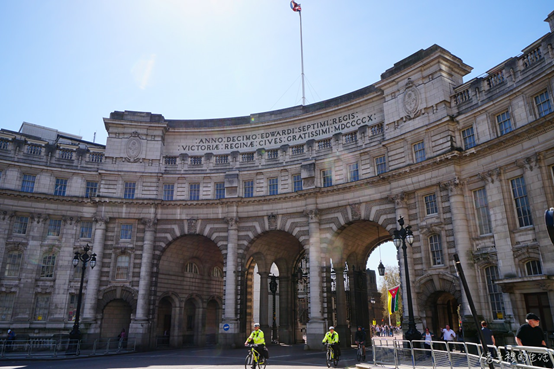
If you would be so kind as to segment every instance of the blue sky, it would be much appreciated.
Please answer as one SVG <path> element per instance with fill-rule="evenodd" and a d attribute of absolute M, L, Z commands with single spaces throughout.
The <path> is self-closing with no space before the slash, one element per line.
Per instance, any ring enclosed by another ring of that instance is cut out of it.
<path fill-rule="evenodd" d="M 161 114 L 170 119 L 194 119 L 242 116 L 289 107 L 301 104 L 299 16 L 289 8 L 289 0 L 94 0 L 0 0 L 0 84 L 1 128 L 18 130 L 23 121 L 46 126 L 82 136 L 91 142 L 96 131 L 96 142 L 105 143 L 106 135 L 102 119 L 115 110 L 148 111 Z M 400 60 L 419 50 L 438 43 L 475 69 L 465 80 L 481 75 L 503 61 L 520 53 L 522 49 L 550 31 L 548 25 L 543 21 L 554 8 L 552 0 L 514 1 L 388 1 L 358 0 L 352 1 L 302 0 L 302 12 L 306 98 L 308 104 L 338 96 L 379 81 L 380 74 Z"/>

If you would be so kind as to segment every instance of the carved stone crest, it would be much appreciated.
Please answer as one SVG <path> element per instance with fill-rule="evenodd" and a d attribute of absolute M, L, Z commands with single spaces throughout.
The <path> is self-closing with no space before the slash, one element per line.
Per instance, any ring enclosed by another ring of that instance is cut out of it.
<path fill-rule="evenodd" d="M 420 94 L 418 90 L 409 78 L 404 94 L 403 101 L 404 109 L 407 114 L 409 118 L 414 118 L 418 115 L 420 110 L 419 108 L 421 99 Z"/>
<path fill-rule="evenodd" d="M 142 144 L 141 140 L 137 137 L 136 136 L 132 136 L 127 140 L 126 147 L 126 153 L 127 157 L 126 159 L 131 162 L 135 162 L 139 160 L 138 158 L 141 153 L 142 149 Z"/>

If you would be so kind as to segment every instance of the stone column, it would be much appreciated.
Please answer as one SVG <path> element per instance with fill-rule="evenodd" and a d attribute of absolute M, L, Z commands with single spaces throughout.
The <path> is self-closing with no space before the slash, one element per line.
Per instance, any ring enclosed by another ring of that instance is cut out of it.
<path fill-rule="evenodd" d="M 259 310 L 260 328 L 269 339 L 270 341 L 270 333 L 271 331 L 268 322 L 269 309 L 268 308 L 268 302 L 269 298 L 268 293 L 268 282 L 269 272 L 257 272 L 260 276 L 260 289 Z"/>
<path fill-rule="evenodd" d="M 350 345 L 351 339 L 347 324 L 347 308 L 346 295 L 344 283 L 345 282 L 343 273 L 345 268 L 335 268 L 336 276 L 336 297 L 337 319 L 337 325 L 335 329 L 339 335 L 341 347 L 347 347 Z"/>
<path fill-rule="evenodd" d="M 145 227 L 144 239 L 141 264 L 139 287 L 135 317 L 131 323 L 129 329 L 129 335 L 137 338 L 137 345 L 144 347 L 148 344 L 148 340 L 150 328 L 149 313 L 149 303 L 152 268 L 152 264 L 154 243 L 155 231 L 157 221 L 154 217 L 141 220 Z"/>
<path fill-rule="evenodd" d="M 106 224 L 110 218 L 98 216 L 93 219 L 96 223 L 93 246 L 91 252 L 96 254 L 97 262 L 95 268 L 90 270 L 87 285 L 87 289 L 85 295 L 85 300 L 83 316 L 83 321 L 86 322 L 96 323 L 96 311 L 98 300 L 98 293 L 103 264 L 103 257 L 106 228 Z M 89 333 L 99 333 L 100 327 L 97 325 L 89 330 Z"/>
<path fill-rule="evenodd" d="M 294 302 L 291 298 L 291 288 L 294 288 L 291 277 L 280 275 L 278 281 L 279 284 L 277 293 L 276 316 L 278 327 L 278 337 L 280 342 L 287 343 L 292 343 L 293 339 L 293 332 L 294 330 L 291 313 L 294 307 Z"/>
<path fill-rule="evenodd" d="M 309 251 L 308 255 L 309 259 L 309 311 L 310 315 L 306 330 L 307 342 L 307 348 L 311 347 L 313 348 L 318 347 L 325 332 L 325 327 L 322 315 L 322 286 L 321 269 L 322 271 L 321 260 L 320 229 L 318 211 L 314 208 L 305 211 L 305 215 L 309 217 Z"/>
<path fill-rule="evenodd" d="M 0 215 L 0 245 L 5 245 L 4 250 L 6 251 L 6 242 L 9 230 L 11 217 L 7 215 L 7 211 L 3 211 L 3 214 Z M 3 261 L 6 256 L 7 256 L 7 252 L 0 252 L 0 266 L 4 265 Z"/>
<path fill-rule="evenodd" d="M 239 219 L 236 217 L 229 217 L 224 219 L 228 224 L 228 231 L 227 250 L 225 266 L 225 280 L 224 307 L 223 319 L 220 325 L 220 342 L 224 345 L 230 345 L 234 346 L 239 337 L 239 323 L 237 319 L 236 312 L 237 291 L 236 284 L 238 238 L 238 225 Z"/>

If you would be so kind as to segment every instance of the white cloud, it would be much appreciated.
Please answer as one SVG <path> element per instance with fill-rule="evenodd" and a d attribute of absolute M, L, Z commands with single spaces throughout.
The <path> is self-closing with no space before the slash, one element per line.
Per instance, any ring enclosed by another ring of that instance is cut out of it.
<path fill-rule="evenodd" d="M 156 58 L 156 53 L 146 57 L 143 57 L 135 63 L 131 69 L 131 73 L 135 81 L 140 89 L 144 90 L 149 84 L 152 72 L 155 64 Z"/>

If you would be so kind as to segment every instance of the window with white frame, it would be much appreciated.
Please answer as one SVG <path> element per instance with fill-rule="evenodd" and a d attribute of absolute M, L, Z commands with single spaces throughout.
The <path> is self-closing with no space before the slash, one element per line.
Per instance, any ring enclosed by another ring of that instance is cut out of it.
<path fill-rule="evenodd" d="M 352 133 L 348 133 L 343 136 L 344 138 L 344 142 L 345 144 L 352 143 L 356 143 L 357 141 L 357 132 L 350 132 Z"/>
<path fill-rule="evenodd" d="M 526 273 L 527 276 L 538 275 L 542 275 L 542 269 L 541 264 L 539 260 L 532 260 L 525 263 L 525 267 Z"/>
<path fill-rule="evenodd" d="M 221 279 L 222 277 L 223 279 L 223 273 L 222 269 L 218 267 L 214 267 L 212 270 L 212 277 Z"/>
<path fill-rule="evenodd" d="M 132 239 L 133 225 L 131 224 L 121 224 L 120 231 L 120 240 L 130 240 Z"/>
<path fill-rule="evenodd" d="M 67 179 L 56 178 L 55 185 L 54 195 L 59 196 L 64 196 L 66 195 L 67 185 Z"/>
<path fill-rule="evenodd" d="M 50 294 L 37 294 L 35 298 L 35 302 L 34 315 L 33 317 L 35 321 L 47 321 L 49 312 L 50 302 Z"/>
<path fill-rule="evenodd" d="M 188 262 L 185 266 L 184 271 L 187 273 L 195 274 L 197 275 L 199 274 L 199 270 L 197 265 L 196 264 L 192 262 Z"/>
<path fill-rule="evenodd" d="M 41 145 L 33 144 L 28 144 L 26 149 L 26 153 L 32 155 L 41 155 L 42 151 L 42 147 Z"/>
<path fill-rule="evenodd" d="M 297 175 L 293 175 L 293 191 L 295 192 L 300 191 L 303 189 L 303 185 L 302 181 L 301 174 L 295 174 Z"/>
<path fill-rule="evenodd" d="M 198 166 L 202 165 L 202 157 L 200 156 L 191 156 L 190 159 L 190 165 L 194 166 Z"/>
<path fill-rule="evenodd" d="M 11 321 L 12 311 L 13 313 L 13 308 L 15 300 L 15 293 L 0 293 L 0 321 Z"/>
<path fill-rule="evenodd" d="M 67 317 L 68 321 L 74 321 L 77 309 L 78 297 L 78 295 L 74 294 L 70 294 L 68 300 Z"/>
<path fill-rule="evenodd" d="M 164 184 L 163 191 L 163 200 L 168 201 L 169 201 L 173 200 L 174 196 L 174 184 Z"/>
<path fill-rule="evenodd" d="M 241 161 L 244 162 L 250 162 L 254 161 L 254 153 L 245 153 L 241 155 Z"/>
<path fill-rule="evenodd" d="M 37 176 L 29 175 L 23 175 L 21 187 L 21 191 L 24 192 L 28 192 L 30 193 L 34 192 L 34 188 L 36 177 Z"/>
<path fill-rule="evenodd" d="M 476 215 L 476 219 L 479 230 L 479 234 L 483 235 L 492 233 L 492 228 L 489 208 L 487 194 L 485 187 L 477 190 L 473 191 L 474 204 L 475 208 Z"/>
<path fill-rule="evenodd" d="M 294 155 L 299 155 L 304 153 L 304 145 L 298 145 L 296 146 L 292 146 L 291 149 L 291 154 Z"/>
<path fill-rule="evenodd" d="M 85 197 L 88 198 L 96 197 L 98 188 L 98 182 L 87 181 L 86 184 L 86 188 Z"/>
<path fill-rule="evenodd" d="M 28 226 L 29 218 L 27 217 L 21 216 L 17 216 L 19 217 L 15 217 L 13 231 L 14 234 L 19 234 L 23 235 L 26 234 L 27 226 Z"/>
<path fill-rule="evenodd" d="M 495 319 L 502 319 L 504 316 L 504 303 L 502 295 L 502 292 L 499 287 L 495 282 L 495 281 L 499 279 L 498 270 L 496 266 L 492 266 L 485 268 L 485 275 L 487 290 L 490 300 L 492 313 Z"/>
<path fill-rule="evenodd" d="M 215 183 L 215 198 L 218 199 L 224 199 L 225 197 L 225 183 L 223 182 L 218 182 L 220 183 Z"/>
<path fill-rule="evenodd" d="M 134 199 L 135 197 L 136 182 L 125 182 L 124 185 L 124 199 Z"/>
<path fill-rule="evenodd" d="M 426 212 L 426 215 L 438 214 L 438 208 L 437 204 L 436 195 L 435 193 L 424 196 L 424 200 Z"/>
<path fill-rule="evenodd" d="M 59 158 L 67 160 L 73 160 L 73 156 L 74 150 L 68 149 L 60 149 L 59 152 Z"/>
<path fill-rule="evenodd" d="M 254 182 L 253 180 L 243 181 L 244 187 L 244 196 L 245 198 L 249 198 L 253 197 L 254 191 Z"/>
<path fill-rule="evenodd" d="M 215 163 L 218 164 L 228 164 L 229 162 L 229 155 L 216 155 L 215 158 Z"/>
<path fill-rule="evenodd" d="M 10 141 L 5 139 L 0 139 L 0 150 L 7 150 L 9 149 L 9 145 Z"/>
<path fill-rule="evenodd" d="M 442 250 L 441 239 L 440 235 L 436 234 L 429 237 L 429 244 L 430 248 L 432 265 L 435 266 L 444 265 L 444 262 Z"/>
<path fill-rule="evenodd" d="M 79 238 L 84 239 L 88 239 L 92 238 L 93 221 L 83 221 L 81 222 L 80 233 Z"/>
<path fill-rule="evenodd" d="M 348 165 L 348 178 L 349 182 L 358 181 L 359 179 L 358 162 L 351 164 Z"/>
<path fill-rule="evenodd" d="M 537 109 L 539 117 L 541 117 L 546 115 L 552 112 L 552 110 L 551 103 L 549 98 L 548 91 L 545 91 L 540 94 L 534 97 L 534 99 Z"/>
<path fill-rule="evenodd" d="M 465 150 L 469 149 L 475 146 L 476 145 L 475 140 L 474 130 L 473 126 L 470 127 L 462 131 L 462 136 Z"/>
<path fill-rule="evenodd" d="M 332 186 L 332 173 L 331 169 L 321 170 L 322 186 L 324 187 L 328 187 Z"/>
<path fill-rule="evenodd" d="M 422 141 L 413 145 L 414 157 L 415 162 L 421 162 L 425 160 L 426 158 L 424 142 Z"/>
<path fill-rule="evenodd" d="M 277 159 L 278 157 L 278 150 L 276 149 L 272 149 L 274 150 L 268 150 L 267 153 L 267 158 L 270 159 Z"/>
<path fill-rule="evenodd" d="M 377 175 L 381 174 L 386 172 L 386 159 L 384 155 L 375 158 L 376 172 Z"/>
<path fill-rule="evenodd" d="M 271 195 L 277 195 L 278 193 L 278 178 L 269 178 L 268 181 L 268 194 Z"/>
<path fill-rule="evenodd" d="M 331 148 L 331 139 L 325 139 L 317 142 L 319 151 L 320 150 L 323 149 Z"/>
<path fill-rule="evenodd" d="M 512 125 L 509 111 L 506 111 L 496 116 L 497 123 L 498 125 L 499 135 L 501 136 L 506 134 L 512 131 L 513 129 Z"/>
<path fill-rule="evenodd" d="M 50 219 L 49 222 L 48 227 L 47 236 L 55 237 L 59 237 L 61 232 L 61 223 L 62 223 L 61 219 Z"/>
<path fill-rule="evenodd" d="M 21 263 L 22 257 L 22 253 L 18 251 L 11 251 L 7 254 L 6 261 L 5 276 L 8 277 L 18 277 L 20 272 Z"/>
<path fill-rule="evenodd" d="M 533 225 L 533 223 L 529 200 L 528 198 L 525 181 L 523 177 L 518 177 L 510 181 L 511 183 L 512 192 L 518 219 L 519 227 L 524 227 Z"/>
<path fill-rule="evenodd" d="M 192 200 L 199 200 L 200 196 L 200 184 L 198 183 L 191 183 L 189 186 L 189 199 Z"/>
<path fill-rule="evenodd" d="M 41 278 L 53 278 L 54 276 L 54 271 L 56 260 L 56 255 L 54 254 L 48 254 L 43 256 L 42 261 L 40 275 Z"/>
<path fill-rule="evenodd" d="M 89 155 L 89 161 L 95 163 L 99 163 L 103 162 L 104 155 L 103 153 L 91 152 Z"/>
<path fill-rule="evenodd" d="M 164 164 L 170 166 L 177 165 L 177 157 L 175 156 L 167 156 L 165 157 L 164 158 Z"/>
<path fill-rule="evenodd" d="M 130 261 L 130 256 L 126 254 L 122 254 L 117 256 L 116 262 L 115 279 L 118 280 L 127 280 L 128 278 L 129 269 Z"/>

